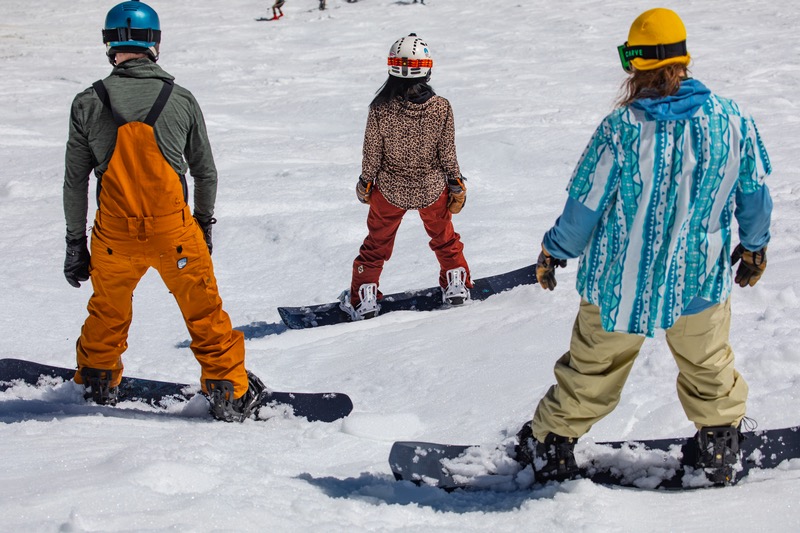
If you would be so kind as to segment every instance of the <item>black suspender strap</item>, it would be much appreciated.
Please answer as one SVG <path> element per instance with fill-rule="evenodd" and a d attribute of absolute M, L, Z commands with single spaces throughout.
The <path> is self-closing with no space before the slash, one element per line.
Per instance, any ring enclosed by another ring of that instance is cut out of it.
<path fill-rule="evenodd" d="M 121 115 L 120 116 L 111 104 L 109 95 L 101 79 L 97 81 L 95 81 L 92 86 L 104 105 L 112 114 L 114 120 L 118 127 L 128 123 Z"/>
<path fill-rule="evenodd" d="M 163 80 L 164 84 L 154 104 L 143 123 L 153 126 L 159 117 L 165 106 L 170 96 L 174 86 L 173 80 Z"/>
<path fill-rule="evenodd" d="M 151 109 L 143 122 L 152 127 L 155 123 L 163 110 L 173 90 L 174 84 L 172 80 L 163 80 L 164 84 Z M 106 108 L 110 110 L 113 118 L 118 127 L 127 123 L 128 121 L 118 113 L 112 105 L 110 99 L 108 92 L 101 79 L 92 84 L 92 86 Z"/>

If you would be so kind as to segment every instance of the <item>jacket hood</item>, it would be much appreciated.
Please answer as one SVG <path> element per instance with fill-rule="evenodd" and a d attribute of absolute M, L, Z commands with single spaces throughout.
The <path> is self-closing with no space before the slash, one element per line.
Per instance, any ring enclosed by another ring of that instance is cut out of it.
<path fill-rule="evenodd" d="M 653 99 L 647 98 L 639 99 L 629 105 L 634 108 L 642 110 L 646 113 L 647 119 L 656 121 L 690 119 L 703 106 L 711 94 L 710 90 L 699 81 L 692 79 L 688 79 L 681 82 L 680 88 L 676 94 L 661 98 Z"/>
<path fill-rule="evenodd" d="M 133 78 L 152 78 L 173 80 L 174 78 L 155 63 L 148 58 L 138 58 L 126 61 L 114 67 L 111 75 Z"/>

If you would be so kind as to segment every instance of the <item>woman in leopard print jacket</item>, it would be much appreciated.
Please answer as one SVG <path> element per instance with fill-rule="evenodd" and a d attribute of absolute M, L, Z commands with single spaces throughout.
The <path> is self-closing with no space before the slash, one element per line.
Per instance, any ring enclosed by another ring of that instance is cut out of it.
<path fill-rule="evenodd" d="M 413 34 L 399 40 L 392 46 L 389 56 L 389 77 L 370 105 L 363 148 L 362 172 L 357 187 L 358 199 L 370 205 L 367 223 L 369 232 L 353 265 L 351 288 L 343 294 L 341 307 L 355 320 L 378 315 L 380 294 L 377 288 L 384 263 L 391 257 L 397 231 L 407 210 L 417 210 L 431 239 L 429 243 L 440 264 L 439 282 L 445 305 L 459 305 L 469 299 L 469 289 L 472 284 L 460 237 L 454 230 L 451 218 L 453 213 L 458 213 L 466 200 L 466 192 L 456 156 L 453 112 L 448 100 L 436 95 L 428 83 L 433 62 L 427 44 Z"/>

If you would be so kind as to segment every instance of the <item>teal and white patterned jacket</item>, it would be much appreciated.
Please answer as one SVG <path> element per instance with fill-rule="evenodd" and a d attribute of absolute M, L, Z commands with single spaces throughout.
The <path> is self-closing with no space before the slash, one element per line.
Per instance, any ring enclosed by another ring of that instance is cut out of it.
<path fill-rule="evenodd" d="M 752 118 L 743 114 L 735 102 L 713 94 L 698 81 L 685 80 L 678 94 L 659 100 L 641 100 L 612 112 L 600 124 L 583 154 L 568 185 L 569 199 L 561 216 L 545 236 L 543 245 L 555 257 L 565 259 L 580 256 L 576 288 L 584 299 L 600 307 L 604 329 L 652 336 L 656 329 L 669 329 L 681 314 L 691 314 L 728 299 L 732 285 L 730 258 L 732 219 L 737 218 L 740 242 L 751 251 L 768 244 L 772 202 L 763 180 L 771 171 L 770 161 Z"/>

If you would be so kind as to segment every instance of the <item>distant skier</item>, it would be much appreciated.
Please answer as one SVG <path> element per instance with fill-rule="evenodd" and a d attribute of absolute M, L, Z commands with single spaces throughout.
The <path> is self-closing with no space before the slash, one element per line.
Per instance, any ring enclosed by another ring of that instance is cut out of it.
<path fill-rule="evenodd" d="M 425 1 L 424 0 L 420 0 L 419 4 L 420 2 L 423 5 L 425 5 Z M 413 0 L 414 5 L 415 4 L 418 3 L 417 0 Z"/>
<path fill-rule="evenodd" d="M 734 367 L 734 355 L 729 343 L 731 278 L 731 266 L 740 261 L 734 281 L 742 287 L 753 286 L 765 271 L 772 203 L 765 179 L 772 169 L 754 121 L 733 101 L 713 94 L 703 84 L 689 77 L 685 26 L 675 12 L 660 8 L 646 11 L 632 23 L 627 42 L 618 48 L 623 66 L 629 73 L 619 106 L 602 121 L 577 165 L 568 187 L 569 198 L 561 216 L 544 236 L 536 274 L 543 289 L 556 287 L 555 268 L 580 255 L 576 287 L 582 298 L 569 349 L 555 364 L 556 381 L 538 405 L 531 424 L 526 424 L 519 433 L 518 461 L 533 465 L 538 481 L 567 479 L 579 475 L 573 451 L 576 440 L 617 406 L 624 383 L 646 337 L 662 329 L 678 367 L 677 394 L 687 417 L 696 425 L 696 457 L 684 457 L 690 466 L 703 469 L 711 482 L 722 485 L 734 483 L 739 457 L 739 426 L 744 417 L 748 386 Z M 737 219 L 739 242 L 731 254 L 731 222 Z"/>
<path fill-rule="evenodd" d="M 192 338 L 191 348 L 202 369 L 200 387 L 209 396 L 213 416 L 225 421 L 245 420 L 259 404 L 266 389 L 258 378 L 245 370 L 244 334 L 232 329 L 231 320 L 223 308 L 211 262 L 213 213 L 217 187 L 217 174 L 202 113 L 192 93 L 174 83 L 174 78 L 157 65 L 161 33 L 159 18 L 154 9 L 139 1 L 126 1 L 109 10 L 102 34 L 113 73 L 76 96 L 71 111 L 63 194 L 67 230 L 64 275 L 74 288 L 90 279 L 94 290 L 88 305 L 89 313 L 77 342 L 77 369 L 74 382 L 85 385 L 97 404 L 116 404 L 123 371 L 122 359 L 132 318 L 132 296 L 137 284 L 150 267 L 155 268 L 177 302 Z M 90 256 L 86 235 L 89 177 L 93 170 L 96 177 L 98 209 L 92 232 Z M 190 169 L 194 183 L 194 214 L 187 205 L 185 172 Z"/>
<path fill-rule="evenodd" d="M 384 263 L 391 257 L 396 234 L 406 210 L 417 210 L 431 239 L 429 244 L 440 264 L 439 282 L 445 304 L 460 305 L 469 299 L 469 289 L 472 285 L 469 268 L 463 254 L 463 245 L 452 224 L 452 214 L 460 212 L 466 199 L 466 190 L 456 156 L 454 120 L 450 102 L 434 93 L 429 84 L 433 60 L 427 44 L 413 33 L 396 41 L 391 47 L 388 58 L 389 76 L 370 105 L 363 148 L 362 171 L 356 190 L 359 200 L 370 205 L 367 221 L 368 234 L 353 265 L 351 288 L 341 294 L 341 307 L 354 321 L 378 315 L 381 294 L 377 288 Z"/>
<path fill-rule="evenodd" d="M 272 8 L 273 15 L 272 19 L 265 19 L 268 20 L 277 20 L 283 16 L 282 8 L 286 0 L 276 0 L 272 6 L 271 10 Z"/>
<path fill-rule="evenodd" d="M 326 0 L 319 0 L 319 10 L 325 10 L 326 8 Z"/>

